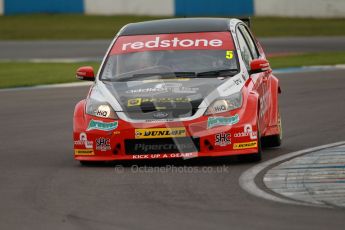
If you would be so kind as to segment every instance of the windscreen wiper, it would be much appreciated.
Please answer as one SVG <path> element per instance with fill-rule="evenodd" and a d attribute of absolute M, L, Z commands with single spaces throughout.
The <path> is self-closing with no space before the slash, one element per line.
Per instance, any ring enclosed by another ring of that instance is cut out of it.
<path fill-rule="evenodd" d="M 147 73 L 135 74 L 133 75 L 120 78 L 112 79 L 104 79 L 104 81 L 114 81 L 121 82 L 129 80 L 133 80 L 136 79 L 141 80 L 141 78 L 147 78 L 153 76 L 159 76 L 163 78 L 172 78 L 176 77 L 183 78 L 191 78 L 196 76 L 196 73 L 194 72 L 166 72 L 162 73 Z"/>
<path fill-rule="evenodd" d="M 240 71 L 237 69 L 223 69 L 221 70 L 217 70 L 201 72 L 197 73 L 197 77 L 201 77 L 218 76 L 216 77 L 221 76 L 232 76 L 238 73 Z"/>
<path fill-rule="evenodd" d="M 187 77 L 187 78 L 191 77 L 195 77 L 196 73 L 194 72 L 167 72 L 163 73 L 149 73 L 135 74 L 131 77 L 148 77 L 158 75 L 156 76 L 169 77 Z"/>

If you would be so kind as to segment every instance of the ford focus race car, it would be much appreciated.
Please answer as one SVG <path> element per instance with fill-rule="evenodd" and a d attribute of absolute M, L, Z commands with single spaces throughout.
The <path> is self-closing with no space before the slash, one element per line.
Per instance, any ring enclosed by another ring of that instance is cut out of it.
<path fill-rule="evenodd" d="M 270 66 L 260 45 L 253 36 L 245 23 L 237 19 L 184 18 L 152 21 L 128 24 L 119 31 L 109 48 L 96 77 L 91 66 L 82 67 L 77 70 L 77 79 L 94 81 L 87 97 L 75 106 L 73 131 L 74 141 L 74 158 L 80 162 L 143 159 L 208 157 L 239 155 L 247 156 L 251 160 L 261 160 L 261 144 L 264 139 L 269 146 L 279 146 L 281 142 L 281 122 L 278 106 L 279 83 L 277 78 L 273 76 Z"/>

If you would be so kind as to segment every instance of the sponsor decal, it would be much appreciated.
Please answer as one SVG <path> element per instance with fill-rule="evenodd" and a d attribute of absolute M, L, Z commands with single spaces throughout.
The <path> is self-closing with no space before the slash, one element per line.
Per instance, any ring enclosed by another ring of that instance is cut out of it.
<path fill-rule="evenodd" d="M 75 149 L 74 152 L 75 155 L 78 156 L 87 156 L 94 155 L 94 153 L 93 149 Z"/>
<path fill-rule="evenodd" d="M 74 141 L 75 146 L 76 145 L 82 145 L 86 148 L 93 148 L 93 142 L 91 141 L 89 141 L 88 142 L 86 133 L 82 132 L 81 134 L 80 132 L 79 139 L 80 140 Z"/>
<path fill-rule="evenodd" d="M 110 150 L 111 148 L 110 143 L 110 139 L 108 138 L 100 137 L 102 138 L 97 138 L 96 141 L 96 150 L 105 151 Z"/>
<path fill-rule="evenodd" d="M 131 89 L 126 91 L 127 94 L 137 94 L 156 93 L 165 93 L 169 92 L 176 93 L 195 93 L 200 89 L 198 88 L 185 87 L 180 83 L 171 83 L 167 82 L 169 83 L 161 83 L 157 84 L 154 88 L 147 88 Z"/>
<path fill-rule="evenodd" d="M 226 51 L 226 57 L 225 55 L 226 59 L 227 59 L 231 60 L 233 57 L 233 51 Z"/>
<path fill-rule="evenodd" d="M 233 149 L 237 150 L 235 149 L 242 149 L 253 148 L 257 147 L 257 141 L 253 141 L 251 142 L 235 143 L 234 142 Z"/>
<path fill-rule="evenodd" d="M 210 117 L 208 118 L 207 127 L 208 129 L 211 128 L 218 126 L 228 125 L 232 125 L 238 123 L 239 121 L 239 116 L 237 113 L 236 115 L 228 117 Z"/>
<path fill-rule="evenodd" d="M 231 134 L 229 133 L 219 133 L 215 135 L 215 145 L 224 147 L 225 146 L 230 145 L 231 143 Z"/>
<path fill-rule="evenodd" d="M 108 111 L 102 110 L 97 110 L 96 113 L 97 116 L 103 117 L 107 117 L 108 115 Z"/>
<path fill-rule="evenodd" d="M 126 93 L 131 94 L 149 93 L 155 93 L 166 92 L 166 89 L 162 88 L 146 88 L 142 89 L 135 89 L 127 90 Z"/>
<path fill-rule="evenodd" d="M 94 120 L 91 120 L 89 123 L 87 130 L 87 131 L 91 130 L 95 130 L 110 131 L 116 129 L 118 126 L 118 121 L 110 122 L 106 122 Z"/>
<path fill-rule="evenodd" d="M 242 83 L 242 79 L 238 78 L 240 79 L 235 79 L 233 80 L 236 85 L 240 85 Z"/>
<path fill-rule="evenodd" d="M 119 54 L 135 52 L 151 51 L 164 50 L 234 50 L 234 45 L 231 37 L 228 32 L 205 32 L 201 33 L 190 33 L 168 34 L 146 35 L 126 36 L 122 36 L 118 38 L 111 51 L 111 55 L 115 55 Z M 230 52 L 229 55 L 230 58 Z"/>
<path fill-rule="evenodd" d="M 105 117 L 105 118 L 109 116 L 110 112 L 110 107 L 107 105 L 102 105 L 100 106 L 99 106 L 96 112 L 96 115 L 100 117 Z"/>
<path fill-rule="evenodd" d="M 136 98 L 132 99 L 130 99 L 128 100 L 128 104 L 129 108 L 131 106 L 140 106 L 141 104 L 142 99 L 140 98 Z"/>
<path fill-rule="evenodd" d="M 244 127 L 244 128 L 243 132 L 237 133 L 234 134 L 234 137 L 245 137 L 249 136 L 251 140 L 253 140 L 257 139 L 257 131 L 253 131 L 252 129 L 252 125 L 248 124 L 247 123 Z"/>
<path fill-rule="evenodd" d="M 178 128 L 163 128 L 143 129 L 135 129 L 135 139 L 139 139 L 156 138 L 162 138 L 181 137 L 185 137 L 186 135 L 186 130 L 184 127 L 180 127 Z"/>
<path fill-rule="evenodd" d="M 169 152 L 173 150 L 195 148 L 194 143 L 190 142 L 192 143 L 180 143 L 177 147 L 177 145 L 172 143 L 160 144 L 149 144 L 141 143 L 135 144 L 134 149 L 135 151 L 148 152 L 165 152 L 165 151 Z"/>
<path fill-rule="evenodd" d="M 144 103 L 184 103 L 189 102 L 192 100 L 189 98 L 135 98 L 133 99 L 129 99 L 128 101 L 128 105 L 129 107 L 134 106 L 139 106 Z"/>
<path fill-rule="evenodd" d="M 200 89 L 198 88 L 185 87 L 180 83 L 160 83 L 155 86 L 156 89 L 161 89 L 167 91 L 165 92 L 180 93 L 195 93 Z"/>
<path fill-rule="evenodd" d="M 169 116 L 169 113 L 164 111 L 156 111 L 158 112 L 154 112 L 152 116 L 155 118 L 160 119 L 165 118 Z"/>
<path fill-rule="evenodd" d="M 155 123 L 166 122 L 170 122 L 174 120 L 172 119 L 148 119 L 146 120 L 145 121 L 145 122 L 150 123 Z"/>
<path fill-rule="evenodd" d="M 227 111 L 227 107 L 223 104 L 216 106 L 213 107 L 215 112 L 222 112 L 225 111 L 223 112 Z"/>
<path fill-rule="evenodd" d="M 184 158 L 197 157 L 198 154 L 196 153 L 190 152 L 192 153 L 178 153 L 160 154 L 156 154 L 138 155 L 132 155 L 132 158 L 135 159 L 147 159 L 164 158 Z"/>

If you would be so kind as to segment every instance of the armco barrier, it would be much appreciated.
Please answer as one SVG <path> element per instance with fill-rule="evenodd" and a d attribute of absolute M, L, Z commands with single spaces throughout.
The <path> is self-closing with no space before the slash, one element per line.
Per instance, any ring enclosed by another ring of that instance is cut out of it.
<path fill-rule="evenodd" d="M 4 11 L 3 10 L 3 0 L 0 0 L 0 15 L 3 15 Z"/>
<path fill-rule="evenodd" d="M 85 12 L 87 14 L 112 15 L 118 14 L 139 15 L 159 15 L 174 16 L 174 0 L 115 0 L 117 1 L 111 0 L 84 0 Z"/>
<path fill-rule="evenodd" d="M 271 16 L 294 17 L 321 17 L 328 18 L 345 17 L 345 0 L 255 0 L 255 15 L 260 16 Z"/>
<path fill-rule="evenodd" d="M 79 13 L 105 15 L 117 15 L 121 14 L 146 15 L 179 16 L 250 16 L 254 15 L 261 16 L 275 16 L 298 17 L 345 17 L 345 0 L 0 0 L 0 15 L 3 14 L 7 15 L 29 13 Z"/>
<path fill-rule="evenodd" d="M 4 6 L 4 14 L 7 15 L 18 14 L 41 13 L 84 13 L 84 5 L 83 0 L 3 0 Z"/>
<path fill-rule="evenodd" d="M 215 0 L 209 1 L 211 0 L 175 0 L 175 15 L 180 16 L 249 16 L 254 14 L 253 0 Z"/>

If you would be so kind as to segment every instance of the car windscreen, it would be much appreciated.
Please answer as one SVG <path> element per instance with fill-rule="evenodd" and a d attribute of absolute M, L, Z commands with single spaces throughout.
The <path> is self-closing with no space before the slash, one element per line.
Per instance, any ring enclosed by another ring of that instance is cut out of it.
<path fill-rule="evenodd" d="M 165 34 L 153 35 L 123 36 L 118 38 L 114 44 L 108 56 L 101 76 L 101 80 L 117 81 L 140 80 L 159 76 L 160 78 L 183 77 L 215 77 L 223 74 L 230 75 L 235 75 L 238 71 L 238 63 L 236 54 L 231 36 L 229 32 L 206 32 L 203 33 Z"/>

